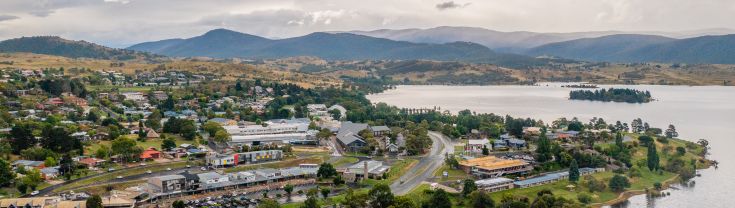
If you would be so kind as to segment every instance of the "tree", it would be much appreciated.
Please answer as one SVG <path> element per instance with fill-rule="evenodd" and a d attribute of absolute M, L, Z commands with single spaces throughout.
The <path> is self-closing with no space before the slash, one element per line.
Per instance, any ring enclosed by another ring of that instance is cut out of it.
<path fill-rule="evenodd" d="M 214 134 L 214 141 L 219 143 L 224 144 L 230 141 L 231 141 L 231 137 L 229 133 L 223 129 L 219 130 Z"/>
<path fill-rule="evenodd" d="M 47 157 L 44 161 L 44 165 L 47 167 L 51 167 L 56 166 L 57 162 L 53 157 Z"/>
<path fill-rule="evenodd" d="M 451 208 L 452 204 L 448 194 L 442 189 L 436 189 L 432 194 L 428 202 L 428 207 L 441 208 Z"/>
<path fill-rule="evenodd" d="M 271 199 L 264 199 L 258 204 L 257 208 L 280 208 L 280 207 L 279 203 L 275 200 Z"/>
<path fill-rule="evenodd" d="M 124 161 L 130 161 L 136 159 L 136 156 L 140 155 L 143 151 L 141 147 L 136 146 L 136 141 L 128 138 L 122 137 L 119 138 L 112 141 L 111 148 L 113 152 L 113 154 L 120 155 Z"/>
<path fill-rule="evenodd" d="M 283 189 L 285 191 L 288 198 L 289 200 L 291 197 L 291 195 L 294 188 L 294 186 L 290 184 L 286 184 Z"/>
<path fill-rule="evenodd" d="M 331 189 L 327 188 L 321 188 L 320 191 L 321 194 L 324 199 L 328 199 L 327 198 L 331 192 Z"/>
<path fill-rule="evenodd" d="M 159 130 L 161 127 L 161 121 L 163 117 L 163 116 L 160 111 L 161 110 L 155 109 L 147 118 L 145 125 L 154 130 Z"/>
<path fill-rule="evenodd" d="M 387 208 L 395 203 L 395 198 L 390 188 L 387 184 L 381 183 L 376 185 L 370 190 L 368 195 L 369 197 L 370 207 L 377 208 Z"/>
<path fill-rule="evenodd" d="M 196 137 L 197 133 L 196 127 L 193 121 L 187 120 L 185 121 L 181 127 L 181 132 L 180 132 L 183 137 L 189 140 L 193 140 Z"/>
<path fill-rule="evenodd" d="M 35 169 L 31 169 L 29 172 L 28 170 L 26 174 L 22 179 L 22 183 L 26 184 L 31 190 L 36 190 L 37 186 L 42 182 L 43 182 L 43 179 L 39 170 Z"/>
<path fill-rule="evenodd" d="M 303 208 L 319 208 L 318 201 L 317 197 L 318 197 L 316 192 L 317 192 L 316 188 L 308 190 L 307 193 L 307 198 L 304 202 L 304 204 L 300 207 Z"/>
<path fill-rule="evenodd" d="M 487 192 L 478 190 L 473 192 L 469 195 L 471 202 L 471 207 L 474 208 L 493 208 L 495 207 L 495 203 L 494 201 Z"/>
<path fill-rule="evenodd" d="M 575 182 L 579 181 L 580 174 L 578 164 L 575 158 L 571 162 L 569 172 L 569 181 L 577 183 Z"/>
<path fill-rule="evenodd" d="M 465 179 L 463 183 L 462 196 L 466 197 L 471 193 L 477 190 L 478 188 L 476 185 L 474 180 L 470 179 Z"/>
<path fill-rule="evenodd" d="M 365 193 L 355 193 L 353 189 L 350 188 L 345 195 L 345 206 L 349 208 L 364 208 L 368 207 L 368 195 Z"/>
<path fill-rule="evenodd" d="M 404 196 L 399 196 L 397 197 L 396 197 L 394 205 L 391 207 L 398 208 L 418 208 L 418 206 L 414 201 L 414 200 L 408 197 Z"/>
<path fill-rule="evenodd" d="M 665 136 L 668 138 L 675 138 L 679 136 L 677 131 L 676 130 L 674 125 L 670 124 L 666 130 L 665 132 Z"/>
<path fill-rule="evenodd" d="M 329 178 L 337 175 L 337 171 L 336 170 L 332 165 L 333 164 L 328 163 L 324 162 L 326 163 L 322 163 L 319 168 L 317 174 L 318 177 L 323 178 Z"/>
<path fill-rule="evenodd" d="M 483 145 L 482 152 L 482 154 L 486 156 L 490 154 L 488 147 L 485 145 Z"/>
<path fill-rule="evenodd" d="M 10 165 L 6 160 L 2 159 L 0 159 L 0 187 L 3 187 L 8 185 L 15 179 L 16 175 L 14 171 L 12 169 Z"/>
<path fill-rule="evenodd" d="M 102 198 L 98 195 L 94 195 L 92 196 L 86 200 L 86 207 L 89 208 L 103 208 Z M 175 204 L 176 204 L 174 201 L 174 206 L 172 207 L 176 207 Z"/>
<path fill-rule="evenodd" d="M 177 147 L 175 146 L 177 146 L 174 138 L 168 137 L 169 138 L 165 138 L 162 140 L 161 147 L 162 150 L 170 150 Z"/>
<path fill-rule="evenodd" d="M 217 122 L 211 121 L 207 121 L 202 127 L 210 136 L 214 136 L 219 130 L 223 130 L 223 127 Z"/>
<path fill-rule="evenodd" d="M 630 187 L 630 184 L 628 178 L 624 176 L 616 174 L 616 175 L 611 178 L 608 185 L 612 191 L 619 192 L 621 192 L 626 188 Z"/>
<path fill-rule="evenodd" d="M 37 142 L 36 138 L 32 133 L 32 125 L 26 122 L 21 123 L 17 123 L 12 128 L 10 132 L 11 141 L 10 143 L 12 150 L 13 154 L 19 154 L 21 151 L 34 146 Z"/>
<path fill-rule="evenodd" d="M 80 140 L 71 137 L 69 132 L 65 128 L 57 127 L 46 126 L 42 131 L 43 136 L 41 140 L 41 146 L 52 151 L 60 153 L 68 153 L 74 150 L 78 150 L 80 155 L 83 151 L 83 146 Z"/>
<path fill-rule="evenodd" d="M 650 144 L 649 146 L 648 144 L 647 161 L 647 165 L 649 169 L 649 170 L 654 171 L 652 170 L 657 170 L 660 168 L 659 157 L 657 153 L 656 146 L 655 144 Z"/>
<path fill-rule="evenodd" d="M 539 139 L 537 146 L 536 152 L 537 154 L 537 158 L 538 162 L 542 162 L 541 163 L 549 161 L 552 159 L 551 144 L 547 137 L 543 134 L 542 134 Z"/>

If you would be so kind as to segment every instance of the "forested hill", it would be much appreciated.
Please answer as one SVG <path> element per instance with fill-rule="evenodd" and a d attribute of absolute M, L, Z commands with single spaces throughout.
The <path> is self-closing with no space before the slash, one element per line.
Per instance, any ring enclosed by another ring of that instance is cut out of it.
<path fill-rule="evenodd" d="M 37 36 L 35 37 L 25 37 L 7 40 L 0 42 L 0 52 L 5 53 L 21 52 L 62 56 L 72 58 L 88 58 L 101 59 L 124 60 L 128 60 L 140 58 L 152 58 L 158 56 L 124 49 L 116 49 L 107 47 L 84 41 L 77 41 L 69 40 L 54 36 Z"/>
<path fill-rule="evenodd" d="M 643 35 L 614 35 L 595 38 L 580 39 L 549 44 L 530 49 L 524 53 L 533 56 L 553 56 L 580 60 L 618 62 L 654 62 L 700 64 L 735 64 L 735 34 L 733 35 L 709 36 L 681 39 L 674 39 L 661 36 Z"/>
<path fill-rule="evenodd" d="M 492 63 L 511 67 L 518 66 L 540 65 L 547 62 L 543 60 L 521 55 L 497 53 L 482 45 L 469 42 L 455 42 L 440 44 L 418 43 L 406 42 L 346 33 L 326 33 L 320 32 L 298 37 L 283 39 L 269 39 L 261 37 L 224 29 L 216 29 L 199 36 L 187 39 L 175 39 L 137 44 L 127 49 L 138 50 L 170 56 L 187 57 L 201 56 L 219 58 L 240 58 L 261 59 L 280 58 L 302 56 L 314 56 L 329 60 L 415 60 L 420 59 L 444 61 L 459 61 L 479 63 Z"/>

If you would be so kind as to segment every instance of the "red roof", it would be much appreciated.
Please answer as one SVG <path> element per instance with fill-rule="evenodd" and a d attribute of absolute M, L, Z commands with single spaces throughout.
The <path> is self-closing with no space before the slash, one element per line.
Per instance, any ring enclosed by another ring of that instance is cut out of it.
<path fill-rule="evenodd" d="M 144 150 L 142 154 L 140 156 L 141 159 L 155 159 L 160 157 L 161 153 L 161 152 L 156 150 L 155 148 L 151 147 L 151 148 Z"/>
<path fill-rule="evenodd" d="M 103 162 L 105 161 L 100 159 L 94 158 L 84 158 L 79 160 L 79 163 L 81 163 L 91 167 L 91 166 L 95 166 L 99 164 L 97 163 Z"/>

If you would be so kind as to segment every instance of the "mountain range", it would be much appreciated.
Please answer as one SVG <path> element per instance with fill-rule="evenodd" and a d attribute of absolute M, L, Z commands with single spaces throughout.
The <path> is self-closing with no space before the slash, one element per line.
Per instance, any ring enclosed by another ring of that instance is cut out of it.
<path fill-rule="evenodd" d="M 594 38 L 587 38 L 548 44 L 526 50 L 523 54 L 534 56 L 553 56 L 579 60 L 617 62 L 661 62 L 665 63 L 716 64 L 735 64 L 735 35 L 704 36 L 692 38 L 676 39 L 662 36 L 625 34 L 626 35 L 613 35 Z"/>
<path fill-rule="evenodd" d="M 191 57 L 202 56 L 218 58 L 239 58 L 260 59 L 281 58 L 299 56 L 314 56 L 329 60 L 405 60 L 424 59 L 444 61 L 460 61 L 482 63 L 490 63 L 508 66 L 514 66 L 543 63 L 543 61 L 538 59 L 521 55 L 497 53 L 490 49 L 477 43 L 457 41 L 439 44 L 427 43 L 417 43 L 405 41 L 399 41 L 348 33 L 331 33 L 319 32 L 297 37 L 282 39 L 270 39 L 224 29 L 216 29 L 199 36 L 186 39 L 173 39 L 136 44 L 126 49 L 149 52 L 174 57 Z"/>
<path fill-rule="evenodd" d="M 56 36 L 37 36 L 35 37 L 24 37 L 6 40 L 0 42 L 0 53 L 24 52 L 31 53 L 53 55 L 75 58 L 89 58 L 102 59 L 125 60 L 140 58 L 150 58 L 158 56 L 131 50 L 111 48 L 84 41 L 76 41 L 64 39 Z"/>

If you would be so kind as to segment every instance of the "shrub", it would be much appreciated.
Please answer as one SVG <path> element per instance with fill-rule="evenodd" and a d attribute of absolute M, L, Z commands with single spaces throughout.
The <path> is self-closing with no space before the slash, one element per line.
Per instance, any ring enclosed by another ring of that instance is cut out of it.
<path fill-rule="evenodd" d="M 592 201 L 592 197 L 589 194 L 585 193 L 579 193 L 577 197 L 578 201 L 584 204 L 588 204 Z"/>

